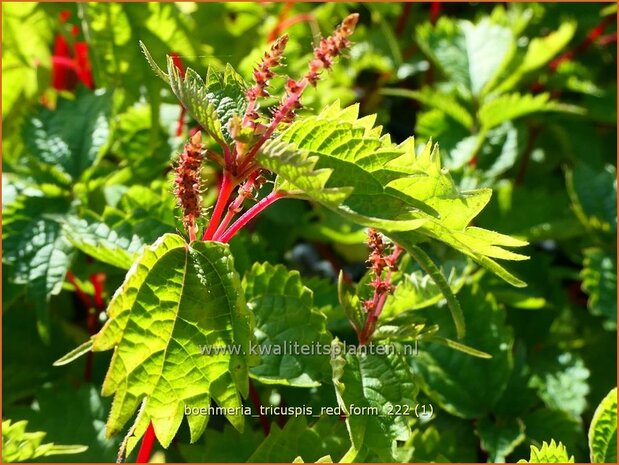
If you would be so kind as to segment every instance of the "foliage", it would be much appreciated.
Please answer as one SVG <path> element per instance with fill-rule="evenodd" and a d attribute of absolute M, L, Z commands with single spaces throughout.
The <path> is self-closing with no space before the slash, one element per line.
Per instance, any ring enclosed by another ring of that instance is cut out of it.
<path fill-rule="evenodd" d="M 598 4 L 302 3 L 143 3 L 3 4 L 3 374 L 3 456 L 9 461 L 58 461 L 275 462 L 513 462 L 528 456 L 528 463 L 616 462 L 616 47 L 616 11 Z"/>

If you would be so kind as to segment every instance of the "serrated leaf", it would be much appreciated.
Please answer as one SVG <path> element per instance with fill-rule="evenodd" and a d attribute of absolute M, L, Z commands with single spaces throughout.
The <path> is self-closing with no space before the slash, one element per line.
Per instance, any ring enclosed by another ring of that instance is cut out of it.
<path fill-rule="evenodd" d="M 549 408 L 564 410 L 576 418 L 580 417 L 587 405 L 586 397 L 590 391 L 588 380 L 590 376 L 590 372 L 579 355 L 569 352 L 560 352 L 552 350 L 544 357 L 538 355 L 532 368 L 533 373 L 528 384 L 537 390 L 539 396 Z"/>
<path fill-rule="evenodd" d="M 343 455 L 349 446 L 349 442 L 344 424 L 336 416 L 323 416 L 311 426 L 305 416 L 294 416 L 289 419 L 281 430 L 277 425 L 273 424 L 268 435 L 247 461 L 249 463 L 292 463 L 296 457 L 300 456 L 308 462 L 318 461 L 328 454 L 337 457 Z"/>
<path fill-rule="evenodd" d="M 109 119 L 112 104 L 111 93 L 98 91 L 97 93 L 79 92 L 74 100 L 59 98 L 56 110 L 41 108 L 37 114 L 29 119 L 24 128 L 24 140 L 32 158 L 37 164 L 50 165 L 60 169 L 64 173 L 70 176 L 73 181 L 78 180 L 84 171 L 94 164 L 103 146 L 107 143 L 110 132 Z"/>
<path fill-rule="evenodd" d="M 374 117 L 357 118 L 358 106 L 341 109 L 337 103 L 323 111 L 320 115 L 299 120 L 266 144 L 258 158 L 262 165 L 278 174 L 279 186 L 296 196 L 317 201 L 346 217 L 364 225 L 386 231 L 395 241 L 419 242 L 421 234 L 443 241 L 495 272 L 512 284 L 519 286 L 525 285 L 496 263 L 492 258 L 519 260 L 527 257 L 508 251 L 502 247 L 519 247 L 527 243 L 493 232 L 467 226 L 489 200 L 491 193 L 489 189 L 461 192 L 448 174 L 441 168 L 438 150 L 428 143 L 422 153 L 416 154 L 414 140 L 410 139 L 397 146 L 391 143 L 388 136 L 380 136 L 381 127 L 373 127 Z"/>
<path fill-rule="evenodd" d="M 46 328 L 47 314 L 47 307 L 50 296 L 59 293 L 67 270 L 71 261 L 74 249 L 64 234 L 59 221 L 69 212 L 70 205 L 67 199 L 62 197 L 31 197 L 21 196 L 12 204 L 6 207 L 3 217 L 3 262 L 11 265 L 11 281 L 17 284 L 26 285 L 26 295 L 36 306 L 43 338 L 48 337 Z"/>
<path fill-rule="evenodd" d="M 530 460 L 519 460 L 519 463 L 574 463 L 574 456 L 569 457 L 565 447 L 560 441 L 557 445 L 554 440 L 551 440 L 550 445 L 544 441 L 540 449 L 534 446 L 531 446 Z"/>
<path fill-rule="evenodd" d="M 289 271 L 282 265 L 273 266 L 268 263 L 258 264 L 256 263 L 244 277 L 243 284 L 248 305 L 253 310 L 256 321 L 255 333 L 256 339 L 256 350 L 260 357 L 260 363 L 251 368 L 251 376 L 266 384 L 281 384 L 300 387 L 309 387 L 318 386 L 329 370 L 328 354 L 309 353 L 305 354 L 289 349 L 294 345 L 311 347 L 316 344 L 323 346 L 330 345 L 332 338 L 326 328 L 326 317 L 313 307 L 312 291 L 304 286 L 297 271 Z"/>
<path fill-rule="evenodd" d="M 340 341 L 335 339 L 332 345 L 332 358 L 333 380 L 339 405 L 347 414 L 346 422 L 352 444 L 351 453 L 346 455 L 352 458 L 372 452 L 384 461 L 393 461 L 397 458 L 396 441 L 406 441 L 410 433 L 407 416 L 401 415 L 389 415 L 390 407 L 399 406 L 402 410 L 407 406 L 413 408 L 418 391 L 418 387 L 413 380 L 412 374 L 403 357 L 398 354 L 378 355 L 361 353 L 345 354 L 344 347 Z M 357 407 L 373 409 L 360 414 L 351 409 L 353 404 Z"/>
<path fill-rule="evenodd" d="M 423 381 L 422 388 L 432 401 L 451 414 L 463 418 L 479 418 L 490 412 L 507 384 L 513 365 L 511 350 L 513 342 L 512 332 L 505 324 L 505 311 L 498 307 L 494 299 L 475 286 L 474 288 L 464 287 L 458 295 L 467 323 L 467 335 L 461 342 L 469 347 L 492 355 L 491 359 L 478 358 L 451 348 L 429 342 L 420 343 L 419 355 L 411 358 L 412 366 Z M 419 311 L 427 318 L 428 324 L 438 324 L 443 337 L 454 339 L 456 334 L 446 309 L 433 308 Z M 480 385 L 479 379 L 485 380 Z"/>
<path fill-rule="evenodd" d="M 439 66 L 449 80 L 459 86 L 462 92 L 470 96 L 479 96 L 488 84 L 492 82 L 511 52 L 514 45 L 514 38 L 510 29 L 494 23 L 488 18 L 484 18 L 476 24 L 464 20 L 456 21 L 446 17 L 441 17 L 435 25 L 427 23 L 418 28 L 417 41 L 421 48 L 428 57 Z"/>
<path fill-rule="evenodd" d="M 600 403 L 596 409 L 588 433 L 591 463 L 617 463 L 617 388 L 613 388 L 608 394 Z"/>
<path fill-rule="evenodd" d="M 67 237 L 76 248 L 99 261 L 123 269 L 128 270 L 137 257 L 147 244 L 151 243 L 166 232 L 171 232 L 172 228 L 153 220 L 142 220 L 135 218 L 123 218 L 108 225 L 105 220 L 93 214 L 84 214 L 82 218 L 74 217 L 69 217 L 62 223 Z"/>
<path fill-rule="evenodd" d="M 26 429 L 28 425 L 27 421 L 12 422 L 11 420 L 3 420 L 2 425 L 2 452 L 4 461 L 9 462 L 23 462 L 32 460 L 41 457 L 46 457 L 54 455 L 77 454 L 84 452 L 89 447 L 82 445 L 57 445 L 53 443 L 42 443 L 46 435 L 44 432 L 27 432 Z"/>
<path fill-rule="evenodd" d="M 165 448 L 169 445 L 181 424 L 185 407 L 209 407 L 212 398 L 222 408 L 238 409 L 242 406 L 240 394 L 245 397 L 248 391 L 248 372 L 247 355 L 251 321 L 228 247 L 218 242 L 194 242 L 188 245 L 180 236 L 166 234 L 144 252 L 129 271 L 124 283 L 115 294 L 108 308 L 109 321 L 94 338 L 93 351 L 115 350 L 101 393 L 115 396 L 106 431 L 108 436 L 119 432 L 144 399 L 142 422 L 152 421 L 158 439 Z M 192 441 L 197 440 L 206 427 L 208 415 L 187 415 Z M 229 350 L 204 355 L 203 346 L 238 347 L 240 353 L 234 354 Z M 226 416 L 237 429 L 243 429 L 243 416 L 232 411 Z"/>
<path fill-rule="evenodd" d="M 580 274 L 582 281 L 582 288 L 585 293 L 589 295 L 588 303 L 588 307 L 592 314 L 603 316 L 608 320 L 604 323 L 608 329 L 612 329 L 616 328 L 617 318 L 617 268 L 616 259 L 614 255 L 606 253 L 600 249 L 594 248 L 584 249 L 584 257 L 583 268 Z"/>
<path fill-rule="evenodd" d="M 516 447 L 525 440 L 525 427 L 522 421 L 518 418 L 513 418 L 506 420 L 499 420 L 492 422 L 487 416 L 477 422 L 476 433 L 480 438 L 481 444 L 481 448 L 489 454 L 488 460 L 492 463 L 504 463 L 508 455 L 513 452 Z"/>
<path fill-rule="evenodd" d="M 157 66 L 144 44 L 139 43 L 150 65 L 160 77 L 171 86 L 172 90 L 191 116 L 221 145 L 232 140 L 228 130 L 228 122 L 235 116 L 243 116 L 247 103 L 245 93 L 247 86 L 241 76 L 228 64 L 223 73 L 215 71 L 212 67 L 208 69 L 205 81 L 193 68 L 187 68 L 183 77 L 171 57 L 167 57 L 167 75 Z"/>

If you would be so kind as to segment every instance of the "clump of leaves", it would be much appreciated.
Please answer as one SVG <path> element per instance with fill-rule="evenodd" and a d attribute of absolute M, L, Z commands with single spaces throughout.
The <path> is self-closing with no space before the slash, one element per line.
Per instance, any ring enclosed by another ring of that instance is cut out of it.
<path fill-rule="evenodd" d="M 251 86 L 228 64 L 221 73 L 210 67 L 204 80 L 190 67 L 183 74 L 172 57 L 168 57 L 167 72 L 159 68 L 143 44 L 142 48 L 155 73 L 164 80 L 220 151 L 208 148 L 200 131 L 190 138 L 175 167 L 174 190 L 187 239 L 179 234 L 165 234 L 141 252 L 109 304 L 105 327 L 89 341 L 57 362 L 60 366 L 89 351 L 115 350 L 103 386 L 103 395 L 115 395 L 106 430 L 108 436 L 120 432 L 139 408 L 139 413 L 124 442 L 121 457 L 144 437 L 138 460 L 148 458 L 155 436 L 164 447 L 168 447 L 186 416 L 192 443 L 206 430 L 209 415 L 188 415 L 185 410 L 207 406 L 213 401 L 228 412 L 241 408 L 250 391 L 250 376 L 268 383 L 315 386 L 320 362 L 303 364 L 294 360 L 301 370 L 284 369 L 278 374 L 272 360 L 255 358 L 248 353 L 249 343 L 257 336 L 267 344 L 269 299 L 286 302 L 285 311 L 297 312 L 310 319 L 319 339 L 328 337 L 338 347 L 320 322 L 320 314 L 312 309 L 306 288 L 287 271 L 266 266 L 254 268 L 242 280 L 227 242 L 267 207 L 284 198 L 303 199 L 323 205 L 344 218 L 371 229 L 370 236 L 373 296 L 341 302 L 357 330 L 361 346 L 382 330 L 382 338 L 410 341 L 422 334 L 431 335 L 438 330 L 436 326 L 424 332 L 424 323 L 403 313 L 388 321 L 394 332 L 381 327 L 380 315 L 388 295 L 398 290 L 390 282 L 400 256 L 406 253 L 429 275 L 450 306 L 459 338 L 465 336 L 465 318 L 446 276 L 419 245 L 431 239 L 444 242 L 517 287 L 525 284 L 497 263 L 496 259 L 521 260 L 528 258 L 506 248 L 525 246 L 526 242 L 469 224 L 490 199 L 490 189 L 460 190 L 440 163 L 438 148 L 429 143 L 419 153 L 412 138 L 397 145 L 374 124 L 375 116 L 359 117 L 358 105 L 343 109 L 337 102 L 311 117 L 300 114 L 303 90 L 315 85 L 349 45 L 359 15 L 348 16 L 330 37 L 320 40 L 302 78 L 287 77 L 284 94 L 268 115 L 261 106 L 268 93 L 269 81 L 278 75 L 287 42 L 285 35 L 274 43 L 254 70 Z M 340 406 L 346 410 L 351 404 L 377 407 L 384 400 L 397 405 L 412 405 L 418 389 L 406 360 L 397 354 L 384 358 L 371 355 L 346 355 L 332 359 L 332 380 Z M 352 460 L 375 455 L 385 460 L 395 459 L 395 442 L 409 439 L 409 427 L 405 418 L 360 420 L 351 416 L 346 420 L 352 446 L 346 456 Z M 201 167 L 209 159 L 223 169 L 215 207 L 209 213 L 202 208 L 203 187 Z M 479 357 L 490 357 L 486 353 L 445 338 L 435 337 L 435 341 Z M 240 413 L 225 414 L 236 430 L 243 431 L 245 419 Z M 203 347 L 239 347 L 239 352 L 222 350 L 204 358 Z M 368 394 L 362 387 L 373 382 L 383 399 Z M 389 237 L 391 252 L 384 251 Z M 305 302 L 300 308 L 291 303 Z"/>

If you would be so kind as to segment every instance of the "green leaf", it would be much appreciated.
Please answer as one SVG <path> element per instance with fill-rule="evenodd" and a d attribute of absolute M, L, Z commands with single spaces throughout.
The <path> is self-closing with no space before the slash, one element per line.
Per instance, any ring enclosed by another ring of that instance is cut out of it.
<path fill-rule="evenodd" d="M 311 348 L 317 345 L 329 346 L 332 339 L 326 328 L 326 317 L 313 307 L 313 292 L 304 286 L 297 271 L 289 271 L 282 265 L 273 266 L 268 263 L 260 264 L 256 263 L 244 277 L 243 284 L 248 305 L 255 315 L 256 322 L 255 333 L 257 346 L 256 351 L 260 356 L 260 363 L 251 368 L 251 376 L 266 384 L 281 384 L 300 387 L 311 387 L 320 385 L 320 381 L 329 371 L 328 352 L 320 354 L 315 352 L 306 354 L 290 349 L 295 345 Z"/>
<path fill-rule="evenodd" d="M 159 77 L 171 85 L 172 90 L 191 116 L 221 145 L 232 140 L 227 127 L 228 123 L 235 115 L 240 117 L 244 114 L 247 103 L 245 96 L 246 84 L 240 75 L 228 64 L 222 74 L 209 67 L 204 81 L 193 68 L 187 68 L 183 77 L 169 55 L 167 59 L 167 76 L 155 63 L 144 44 L 140 41 L 140 45 L 149 63 Z"/>
<path fill-rule="evenodd" d="M 588 448 L 586 443 L 584 430 L 581 418 L 576 418 L 569 414 L 561 410 L 553 410 L 545 408 L 540 408 L 523 417 L 527 439 L 530 444 L 537 445 L 541 444 L 550 430 L 556 442 L 561 441 L 574 454 L 578 462 L 583 462 L 589 454 Z"/>
<path fill-rule="evenodd" d="M 423 249 L 413 245 L 405 244 L 404 246 L 407 251 L 426 273 L 430 276 L 445 298 L 453 319 L 458 338 L 464 337 L 465 333 L 465 322 L 461 307 L 448 282 L 441 271 Z"/>
<path fill-rule="evenodd" d="M 617 215 L 616 202 L 617 196 L 616 167 L 608 165 L 601 170 L 584 162 L 580 161 L 575 164 L 574 168 L 566 171 L 566 182 L 574 210 L 578 218 L 587 228 L 613 234 L 617 232 Z"/>
<path fill-rule="evenodd" d="M 27 421 L 32 428 L 47 432 L 46 438 L 56 443 L 76 443 L 87 444 L 89 448 L 74 458 L 68 456 L 57 459 L 63 462 L 74 462 L 85 463 L 98 461 L 107 462 L 115 462 L 121 438 L 109 439 L 105 437 L 104 429 L 111 402 L 107 399 L 102 398 L 98 386 L 86 383 L 77 388 L 65 382 L 61 382 L 39 388 L 34 399 L 29 407 L 22 406 L 10 408 L 7 412 L 13 418 Z"/>
<path fill-rule="evenodd" d="M 489 18 L 484 18 L 476 24 L 462 20 L 457 22 L 446 17 L 441 17 L 435 25 L 427 23 L 418 28 L 417 41 L 422 50 L 431 60 L 437 64 L 449 80 L 460 87 L 461 91 L 467 95 L 478 97 L 492 81 L 512 52 L 514 45 L 514 38 L 510 29 L 493 23 Z"/>
<path fill-rule="evenodd" d="M 590 425 L 588 437 L 589 437 L 590 457 L 592 463 L 616 463 L 617 459 L 617 388 L 613 388 L 608 394 L 600 403 L 597 407 Z"/>
<path fill-rule="evenodd" d="M 279 189 L 289 191 L 292 195 L 317 201 L 360 224 L 391 232 L 390 236 L 398 242 L 416 243 L 425 235 L 445 242 L 515 285 L 525 285 L 496 263 L 492 258 L 519 260 L 527 257 L 505 250 L 502 246 L 513 247 L 523 246 L 527 243 L 494 232 L 467 226 L 489 200 L 491 193 L 489 189 L 461 192 L 440 165 L 439 151 L 430 144 L 417 156 L 413 138 L 397 146 L 391 143 L 387 135 L 381 136 L 381 127 L 373 127 L 374 117 L 357 118 L 358 105 L 342 110 L 337 103 L 316 116 L 300 119 L 265 145 L 258 159 L 264 167 L 277 173 Z"/>
<path fill-rule="evenodd" d="M 3 78 L 7 84 L 2 87 L 2 114 L 5 124 L 11 120 L 6 117 L 22 111 L 24 100 L 30 100 L 45 89 L 45 84 L 40 82 L 42 69 L 49 68 L 51 53 L 50 45 L 53 40 L 53 34 L 52 25 L 43 9 L 38 4 L 19 4 L 2 5 L 3 48 L 2 57 L 2 72 Z M 9 136 L 7 131 L 4 136 Z"/>
<path fill-rule="evenodd" d="M 504 94 L 484 103 L 479 110 L 478 117 L 483 130 L 487 131 L 507 121 L 511 121 L 526 115 L 540 112 L 551 111 L 576 111 L 575 108 L 549 100 L 550 96 L 547 92 L 537 95 L 513 93 L 511 94 Z"/>
<path fill-rule="evenodd" d="M 414 99 L 427 106 L 441 111 L 455 120 L 468 130 L 472 130 L 474 124 L 473 117 L 468 110 L 459 104 L 454 96 L 449 95 L 444 92 L 434 90 L 428 87 L 424 87 L 419 91 L 395 88 L 393 89 L 389 88 L 380 90 L 382 95 L 395 96 Z"/>
<path fill-rule="evenodd" d="M 310 426 L 306 417 L 302 416 L 293 416 L 287 420 L 285 425 L 281 430 L 276 424 L 272 425 L 269 434 L 246 462 L 251 463 L 292 463 L 298 455 L 308 462 L 317 462 L 327 454 L 336 457 L 342 456 L 350 445 L 345 426 L 337 416 L 323 416 Z"/>
<path fill-rule="evenodd" d="M 527 74 L 539 69 L 545 65 L 567 45 L 572 38 L 576 30 L 576 22 L 563 21 L 558 30 L 550 33 L 543 37 L 535 38 L 531 40 L 524 54 L 518 61 L 516 66 L 499 86 L 499 91 L 507 91 L 515 87 Z"/>
<path fill-rule="evenodd" d="M 3 216 L 3 262 L 12 265 L 11 282 L 26 285 L 27 298 L 36 305 L 43 338 L 47 338 L 47 307 L 50 296 L 59 293 L 72 258 L 74 249 L 64 234 L 59 222 L 69 210 L 69 203 L 66 198 L 49 196 L 43 197 L 32 197 L 20 196 L 15 202 L 7 207 Z"/>
<path fill-rule="evenodd" d="M 203 440 L 196 444 L 178 443 L 179 451 L 184 460 L 188 463 L 228 463 L 232 462 L 241 463 L 247 462 L 252 454 L 264 440 L 264 433 L 261 429 L 255 430 L 247 427 L 241 434 L 229 424 L 225 424 L 222 431 L 208 428 L 203 436 Z"/>
<path fill-rule="evenodd" d="M 521 460 L 517 463 L 574 463 L 574 456 L 569 457 L 565 447 L 560 441 L 557 445 L 554 440 L 551 440 L 550 444 L 543 442 L 541 449 L 531 445 L 531 454 L 529 460 Z"/>
<path fill-rule="evenodd" d="M 88 340 L 62 357 L 53 363 L 54 366 L 62 366 L 67 364 L 75 360 L 91 350 L 93 345 L 92 339 Z"/>
<path fill-rule="evenodd" d="M 426 394 L 443 409 L 453 415 L 463 418 L 479 418 L 492 411 L 492 407 L 499 399 L 508 381 L 513 365 L 511 350 L 513 343 L 512 331 L 505 324 L 505 311 L 498 306 L 493 298 L 474 286 L 473 288 L 465 287 L 460 291 L 459 298 L 467 323 L 467 335 L 461 342 L 470 347 L 491 355 L 491 359 L 477 358 L 465 353 L 440 345 L 425 342 L 420 345 L 418 356 L 410 358 L 413 368 L 423 382 L 422 387 Z M 435 308 L 420 311 L 427 319 L 429 324 L 439 324 L 443 337 L 453 338 L 456 334 L 447 311 Z M 484 382 L 478 383 L 481 378 Z"/>
<path fill-rule="evenodd" d="M 550 350 L 544 358 L 539 354 L 532 367 L 533 373 L 528 384 L 537 390 L 540 397 L 549 408 L 563 410 L 578 418 L 586 408 L 587 402 L 586 397 L 590 391 L 588 383 L 590 372 L 580 357 L 570 352 L 560 352 L 556 350 Z"/>
<path fill-rule="evenodd" d="M 134 218 L 123 218 L 111 224 L 106 223 L 104 218 L 99 218 L 95 215 L 90 213 L 80 218 L 72 216 L 67 218 L 63 223 L 64 230 L 68 238 L 74 246 L 83 252 L 101 262 L 123 269 L 127 271 L 146 245 L 153 242 L 164 233 L 171 232 L 172 228 L 157 221 L 142 220 Z"/>
<path fill-rule="evenodd" d="M 74 180 L 78 180 L 85 171 L 94 164 L 103 147 L 107 142 L 110 134 L 109 119 L 112 101 L 110 92 L 97 91 L 96 93 L 88 93 L 84 91 L 77 94 L 74 101 L 59 97 L 56 110 L 52 110 L 42 107 L 37 114 L 29 119 L 24 129 L 24 138 L 33 160 L 37 163 L 58 167 Z"/>
<path fill-rule="evenodd" d="M 109 321 L 94 338 L 93 351 L 115 350 L 101 393 L 107 396 L 116 394 L 107 425 L 107 436 L 119 432 L 144 399 L 140 424 L 152 422 L 159 442 L 167 448 L 181 424 L 185 408 L 208 408 L 212 399 L 221 407 L 227 410 L 229 420 L 239 430 L 243 429 L 244 418 L 238 410 L 242 405 L 239 393 L 245 397 L 248 392 L 248 370 L 247 355 L 251 322 L 228 246 L 215 242 L 194 242 L 188 245 L 180 236 L 167 234 L 145 250 L 133 266 L 108 307 Z M 198 439 L 206 427 L 209 415 L 187 415 L 192 442 Z M 226 350 L 206 355 L 204 346 L 216 346 Z"/>
<path fill-rule="evenodd" d="M 46 433 L 42 432 L 26 432 L 28 422 L 24 421 L 13 422 L 10 420 L 6 420 L 2 422 L 2 447 L 3 459 L 7 462 L 20 462 L 29 461 L 41 457 L 46 457 L 54 455 L 77 454 L 84 452 L 89 447 L 81 445 L 57 445 L 53 443 L 42 443 Z"/>
<path fill-rule="evenodd" d="M 417 422 L 412 430 L 411 437 L 403 446 L 410 449 L 410 455 L 404 459 L 409 463 L 452 462 L 473 463 L 479 460 L 479 440 L 475 435 L 470 422 L 447 415 L 437 415 L 429 422 Z"/>
<path fill-rule="evenodd" d="M 352 448 L 346 456 L 353 459 L 361 454 L 374 453 L 383 461 L 393 461 L 397 459 L 396 442 L 409 439 L 410 431 L 406 414 L 395 414 L 403 411 L 408 407 L 414 413 L 414 404 L 418 390 L 406 361 L 398 354 L 381 355 L 367 354 L 362 351 L 354 354 L 345 354 L 343 344 L 335 339 L 332 345 L 332 358 L 333 380 L 339 405 L 347 415 L 346 422 L 352 444 Z M 358 411 L 358 407 L 367 409 L 363 414 Z"/>
<path fill-rule="evenodd" d="M 617 266 L 614 254 L 609 254 L 598 248 L 589 248 L 584 250 L 584 256 L 583 268 L 580 274 L 582 281 L 582 288 L 585 293 L 589 295 L 588 307 L 592 314 L 603 316 L 607 319 L 604 326 L 611 330 L 616 328 L 617 318 Z"/>
<path fill-rule="evenodd" d="M 489 454 L 488 461 L 494 463 L 504 463 L 508 455 L 513 452 L 516 447 L 525 440 L 525 426 L 519 418 L 513 418 L 505 420 L 498 419 L 495 423 L 487 417 L 485 417 L 477 423 L 476 432 L 480 438 L 481 444 L 481 448 Z"/>
<path fill-rule="evenodd" d="M 152 79 L 152 71 L 141 54 L 138 44 L 140 40 L 148 44 L 155 57 L 160 58 L 173 51 L 183 58 L 184 63 L 191 62 L 201 49 L 197 44 L 189 27 L 189 17 L 177 4 L 169 3 L 132 4 L 114 3 L 92 3 L 80 5 L 82 23 L 88 32 L 88 42 L 93 55 L 92 63 L 95 82 L 99 85 L 115 89 L 123 107 L 140 99 L 146 86 L 152 108 L 153 127 L 159 122 L 159 94 L 164 85 L 157 80 Z"/>

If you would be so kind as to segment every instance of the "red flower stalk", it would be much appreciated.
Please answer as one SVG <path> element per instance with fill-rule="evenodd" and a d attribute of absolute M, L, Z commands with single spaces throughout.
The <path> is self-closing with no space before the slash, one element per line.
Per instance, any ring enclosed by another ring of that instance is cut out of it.
<path fill-rule="evenodd" d="M 255 85 L 250 88 L 246 93 L 248 105 L 243 121 L 244 126 L 255 127 L 259 116 L 256 110 L 257 99 L 260 97 L 270 96 L 266 90 L 269 80 L 273 78 L 275 74 L 273 69 L 280 65 L 286 45 L 288 41 L 288 35 L 285 34 L 278 39 L 265 54 L 258 67 L 254 69 L 253 74 Z"/>
<path fill-rule="evenodd" d="M 373 229 L 368 229 L 368 244 L 371 250 L 367 263 L 369 263 L 374 277 L 370 284 L 374 289 L 374 293 L 372 298 L 362 302 L 362 307 L 368 315 L 366 322 L 362 331 L 358 333 L 359 342 L 362 346 L 367 343 L 374 331 L 379 316 L 382 311 L 387 297 L 393 292 L 394 288 L 391 282 L 391 276 L 392 272 L 397 271 L 397 260 L 402 252 L 401 246 L 394 244 L 393 250 L 389 255 L 385 255 L 387 247 L 383 240 L 382 235 Z M 385 277 L 383 279 L 383 270 L 387 270 Z"/>
<path fill-rule="evenodd" d="M 200 171 L 203 158 L 202 153 L 202 137 L 201 132 L 197 132 L 191 137 L 190 141 L 185 146 L 175 170 L 176 175 L 174 180 L 176 197 L 179 205 L 183 213 L 183 223 L 192 241 L 196 239 L 196 220 L 200 217 L 202 208 L 201 181 Z"/>
<path fill-rule="evenodd" d="M 309 70 L 303 78 L 299 80 L 289 79 L 286 88 L 286 95 L 273 115 L 268 128 L 264 132 L 259 140 L 252 147 L 239 165 L 239 173 L 243 172 L 250 164 L 261 147 L 271 136 L 279 124 L 283 122 L 291 122 L 296 115 L 294 111 L 301 107 L 300 98 L 304 90 L 309 84 L 316 85 L 322 69 L 330 69 L 334 59 L 350 44 L 348 38 L 353 32 L 358 21 L 359 15 L 355 13 L 345 18 L 333 35 L 325 39 L 321 39 L 320 44 L 314 50 L 314 56 L 309 65 Z"/>

